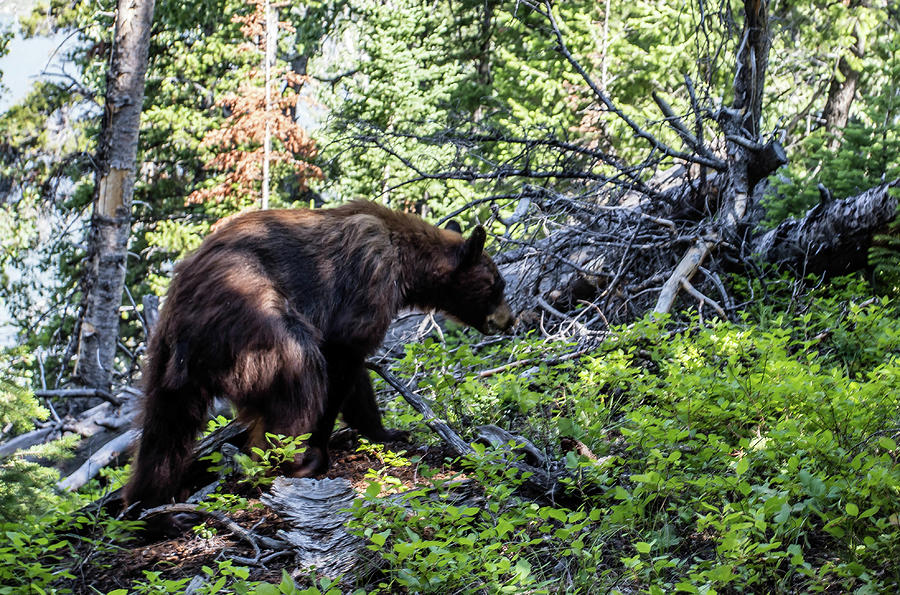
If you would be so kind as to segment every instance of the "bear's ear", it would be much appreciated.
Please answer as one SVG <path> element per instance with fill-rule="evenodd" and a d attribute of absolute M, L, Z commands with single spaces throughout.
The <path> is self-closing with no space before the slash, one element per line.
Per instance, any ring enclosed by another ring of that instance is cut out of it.
<path fill-rule="evenodd" d="M 480 258 L 483 251 L 486 238 L 486 233 L 484 228 L 479 225 L 473 229 L 472 233 L 465 241 L 461 249 L 459 268 L 467 268 L 477 263 Z"/>
<path fill-rule="evenodd" d="M 444 229 L 452 231 L 461 234 L 462 230 L 459 224 L 456 220 L 452 219 L 445 224 Z"/>

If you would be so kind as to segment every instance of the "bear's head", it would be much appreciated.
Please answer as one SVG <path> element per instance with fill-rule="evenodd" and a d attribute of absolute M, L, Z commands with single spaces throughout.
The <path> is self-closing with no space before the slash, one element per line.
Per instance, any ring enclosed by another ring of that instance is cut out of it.
<path fill-rule="evenodd" d="M 486 334 L 491 334 L 507 330 L 514 323 L 514 318 L 504 296 L 505 282 L 491 258 L 484 251 L 486 235 L 484 228 L 478 225 L 468 237 L 456 248 L 453 256 L 454 266 L 448 282 L 442 289 L 443 294 L 439 298 L 439 308 L 460 321 Z M 452 226 L 447 227 L 456 232 Z"/>

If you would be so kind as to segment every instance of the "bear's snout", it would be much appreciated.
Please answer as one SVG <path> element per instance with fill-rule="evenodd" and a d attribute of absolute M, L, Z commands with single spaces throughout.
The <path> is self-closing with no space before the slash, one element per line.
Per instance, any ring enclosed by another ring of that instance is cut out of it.
<path fill-rule="evenodd" d="M 510 307 L 505 300 L 486 318 L 486 334 L 493 334 L 499 332 L 507 331 L 512 325 L 514 320 Z"/>

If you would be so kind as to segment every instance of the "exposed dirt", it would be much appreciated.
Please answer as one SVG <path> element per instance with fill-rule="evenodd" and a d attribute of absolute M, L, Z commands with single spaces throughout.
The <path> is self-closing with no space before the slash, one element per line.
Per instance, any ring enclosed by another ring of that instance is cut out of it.
<path fill-rule="evenodd" d="M 173 538 L 153 538 L 143 534 L 111 551 L 100 551 L 85 542 L 80 543 L 77 553 L 80 565 L 74 573 L 77 577 L 66 585 L 77 593 L 105 593 L 117 589 L 129 589 L 135 580 L 146 580 L 145 572 L 158 572 L 161 580 L 182 580 L 204 575 L 203 567 L 216 569 L 219 561 L 238 557 L 253 558 L 252 547 L 215 520 L 206 519 L 202 530 L 196 531 L 190 529 Z M 354 435 L 337 443 L 333 442 L 331 452 L 332 468 L 323 477 L 348 479 L 357 491 L 364 492 L 369 483 L 365 476 L 369 470 L 377 471 L 386 466 L 377 453 L 356 451 L 359 444 Z M 421 465 L 440 470 L 438 475 L 446 478 L 459 474 L 449 466 L 449 453 L 441 444 L 429 447 L 397 442 L 384 445 L 384 450 L 396 453 L 406 450 L 405 458 L 420 456 L 422 461 L 407 466 L 391 468 L 390 474 L 401 480 L 403 487 L 410 489 L 424 485 L 424 480 L 418 469 Z M 243 527 L 261 535 L 275 537 L 277 530 L 283 527 L 283 522 L 259 502 L 260 490 L 232 482 L 225 486 L 225 491 L 248 497 L 251 506 L 228 516 Z M 292 555 L 281 555 L 263 566 L 250 566 L 249 580 L 266 580 L 279 583 L 284 567 L 290 573 L 294 569 Z M 234 566 L 246 565 L 236 560 Z M 184 591 L 185 584 L 176 590 Z"/>

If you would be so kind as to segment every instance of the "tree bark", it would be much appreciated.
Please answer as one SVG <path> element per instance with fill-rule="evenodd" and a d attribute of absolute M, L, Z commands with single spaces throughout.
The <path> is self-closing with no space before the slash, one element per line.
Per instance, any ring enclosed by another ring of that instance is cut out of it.
<path fill-rule="evenodd" d="M 82 301 L 80 319 L 77 326 L 79 339 L 75 375 L 84 385 L 104 390 L 110 389 L 119 325 L 119 315 L 125 276 L 139 128 L 149 50 L 149 39 L 155 0 L 118 0 L 114 44 L 108 72 L 105 106 L 98 145 L 93 210 L 88 241 L 87 263 L 82 278 Z"/>
<path fill-rule="evenodd" d="M 848 123 L 850 109 L 860 77 L 860 72 L 852 68 L 843 55 L 838 61 L 838 71 L 843 79 L 842 81 L 836 76 L 832 77 L 823 114 L 826 124 L 826 129 L 836 135 L 840 135 Z"/>
<path fill-rule="evenodd" d="M 265 77 L 265 120 L 263 172 L 260 209 L 267 210 L 269 206 L 272 124 L 270 115 L 272 110 L 272 73 L 275 67 L 277 43 L 278 21 L 276 10 L 269 0 L 265 2 L 265 49 L 263 62 Z"/>
<path fill-rule="evenodd" d="M 861 72 L 851 66 L 845 55 L 841 55 L 837 65 L 838 73 L 833 76 L 830 84 L 823 114 L 827 131 L 833 135 L 829 142 L 829 148 L 835 151 L 840 145 L 844 130 L 849 120 L 850 110 L 860 78 Z M 849 50 L 858 57 L 862 57 L 864 49 L 860 34 L 855 32 L 855 42 L 853 47 Z"/>

